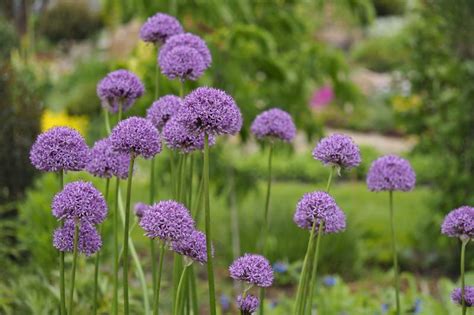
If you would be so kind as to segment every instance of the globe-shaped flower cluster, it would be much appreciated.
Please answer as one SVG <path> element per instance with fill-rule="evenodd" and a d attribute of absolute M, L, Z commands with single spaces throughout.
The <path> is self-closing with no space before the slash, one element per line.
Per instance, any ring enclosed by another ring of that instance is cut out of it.
<path fill-rule="evenodd" d="M 296 133 L 296 128 L 292 119 L 290 115 L 286 112 L 278 108 L 274 108 L 263 112 L 256 117 L 251 126 L 251 132 L 259 139 L 269 138 L 270 139 L 278 139 L 289 142 L 295 137 Z"/>
<path fill-rule="evenodd" d="M 229 270 L 230 275 L 233 279 L 242 281 L 261 287 L 268 287 L 272 285 L 274 277 L 272 268 L 268 260 L 264 257 L 260 255 L 256 254 L 246 254 L 238 258 L 230 265 Z"/>
<path fill-rule="evenodd" d="M 394 155 L 388 155 L 379 158 L 373 162 L 368 172 L 367 179 L 367 185 L 371 191 L 409 191 L 414 188 L 416 179 L 415 173 L 407 160 Z"/>

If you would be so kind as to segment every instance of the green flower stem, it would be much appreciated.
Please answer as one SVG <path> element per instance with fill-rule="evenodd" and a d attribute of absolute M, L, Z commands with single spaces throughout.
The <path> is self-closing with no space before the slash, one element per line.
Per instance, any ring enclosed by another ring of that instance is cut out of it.
<path fill-rule="evenodd" d="M 152 289 L 153 294 L 156 294 L 156 284 L 157 272 L 156 253 L 155 242 L 151 238 L 149 243 L 150 245 L 151 260 L 152 274 Z M 149 202 L 151 206 L 155 201 L 155 159 L 154 156 L 151 160 L 150 173 L 150 198 Z M 157 72 L 158 74 L 158 69 Z"/>
<path fill-rule="evenodd" d="M 178 285 L 177 290 L 176 296 L 173 309 L 173 313 L 174 315 L 178 315 L 179 314 L 179 310 L 181 307 L 182 301 L 181 294 L 182 288 L 184 284 L 186 277 L 186 273 L 189 266 L 189 264 L 185 264 L 180 277 Z"/>
<path fill-rule="evenodd" d="M 159 69 L 159 65 L 156 61 L 155 74 L 155 92 L 154 96 L 155 100 L 157 100 L 159 95 L 159 77 L 160 73 Z M 158 44 L 156 44 L 157 54 L 158 56 L 159 48 L 160 48 Z"/>
<path fill-rule="evenodd" d="M 316 285 L 316 277 L 317 273 L 318 263 L 320 244 L 321 239 L 324 225 L 323 221 L 319 226 L 316 243 L 315 251 L 313 255 L 313 265 L 312 269 L 309 284 L 308 303 L 308 310 L 311 314 L 314 298 L 314 293 Z M 330 191 L 332 181 L 335 167 L 331 167 L 326 187 L 326 192 L 329 193 Z"/>
<path fill-rule="evenodd" d="M 109 111 L 104 107 L 104 118 L 106 130 L 107 134 L 110 134 L 111 132 L 110 119 L 109 115 Z"/>
<path fill-rule="evenodd" d="M 64 252 L 60 250 L 59 254 L 60 266 L 59 265 L 60 273 L 60 314 L 62 315 L 67 315 L 66 306 L 65 287 L 65 283 Z M 59 185 L 60 191 L 62 191 L 64 187 L 64 172 L 65 171 L 61 170 L 58 175 L 59 175 Z"/>
<path fill-rule="evenodd" d="M 118 177 L 116 178 L 115 195 L 115 206 L 113 219 L 114 219 L 113 223 L 114 245 L 114 251 L 113 249 L 114 257 L 114 264 L 113 268 L 114 272 L 113 285 L 113 297 L 112 310 L 114 315 L 118 315 L 118 284 L 119 262 L 119 246 L 118 229 L 119 221 L 118 223 L 119 215 L 119 201 L 120 195 L 119 197 L 120 178 Z"/>
<path fill-rule="evenodd" d="M 467 307 L 466 309 L 465 294 L 465 252 L 466 246 L 469 241 L 469 239 L 465 239 L 467 240 L 462 240 L 461 253 L 460 265 L 461 281 L 461 299 L 462 311 L 462 315 L 466 315 Z"/>
<path fill-rule="evenodd" d="M 95 260 L 94 275 L 94 281 L 93 298 L 94 302 L 93 309 L 93 315 L 97 314 L 98 303 L 97 299 L 98 293 L 98 280 L 100 261 L 100 252 L 99 250 L 96 254 Z M 106 178 L 105 189 L 105 198 L 107 205 L 108 203 L 108 199 L 110 182 L 110 178 Z M 100 228 L 100 234 L 102 234 L 102 225 Z"/>
<path fill-rule="evenodd" d="M 191 208 L 192 206 L 192 198 L 193 190 L 194 172 L 194 154 L 191 153 L 190 158 L 189 177 L 188 196 L 187 204 L 188 208 Z"/>
<path fill-rule="evenodd" d="M 195 219 L 196 225 L 197 226 L 198 225 L 200 220 L 201 208 L 203 196 L 204 176 L 201 176 L 201 180 L 200 178 L 199 183 L 197 194 L 197 198 L 194 204 L 193 205 L 192 210 L 193 218 Z"/>
<path fill-rule="evenodd" d="M 123 284 L 124 314 L 127 315 L 129 314 L 129 304 L 128 281 L 128 274 L 129 264 L 128 260 L 129 252 L 129 231 L 130 211 L 131 193 L 133 172 L 133 168 L 135 160 L 135 156 L 131 152 L 131 156 L 127 181 L 127 192 L 126 199 L 125 216 L 124 237 L 123 246 L 124 246 L 123 269 Z"/>
<path fill-rule="evenodd" d="M 77 263 L 78 249 L 79 226 L 79 222 L 75 222 L 74 236 L 73 243 L 73 260 L 71 276 L 71 282 L 69 300 L 69 307 L 68 314 L 71 315 L 73 314 L 73 299 L 74 295 L 75 279 Z"/>
<path fill-rule="evenodd" d="M 396 241 L 395 229 L 394 225 L 393 196 L 393 191 L 389 191 L 389 203 L 390 215 L 391 237 L 393 261 L 393 266 L 395 275 L 394 278 L 394 283 L 396 303 L 396 315 L 400 315 L 400 300 L 399 293 L 400 289 L 399 272 L 397 252 Z"/>
<path fill-rule="evenodd" d="M 164 242 L 162 242 L 160 248 L 160 252 L 158 265 L 157 282 L 155 286 L 156 287 L 156 291 L 154 295 L 153 314 L 154 315 L 158 315 L 159 313 L 160 290 L 161 284 L 162 271 L 165 252 L 166 247 Z"/>
<path fill-rule="evenodd" d="M 209 187 L 209 136 L 205 133 L 204 144 L 204 148 L 203 179 L 203 188 L 205 208 L 205 231 L 206 237 L 207 259 L 208 283 L 209 288 L 210 314 L 212 315 L 216 315 L 216 311 L 215 290 L 214 278 L 213 261 L 211 244 L 212 240 L 211 229 L 210 204 Z"/>
<path fill-rule="evenodd" d="M 261 251 L 264 256 L 266 253 L 266 242 L 268 234 L 269 227 L 268 218 L 270 199 L 272 179 L 272 165 L 273 145 L 272 141 L 269 148 L 268 167 L 268 172 L 267 191 L 266 195 L 264 215 L 263 232 L 263 236 L 261 240 Z M 259 314 L 262 315 L 264 314 L 264 308 L 265 288 L 261 287 L 260 290 L 260 299 Z"/>
<path fill-rule="evenodd" d="M 192 305 L 192 311 L 193 315 L 199 315 L 199 308 L 197 294 L 196 275 L 194 271 L 194 267 L 195 266 L 191 265 L 189 270 L 190 290 Z"/>
<path fill-rule="evenodd" d="M 180 254 L 174 253 L 173 256 L 173 272 L 172 277 L 173 287 L 172 285 L 173 291 L 172 290 L 173 296 L 173 301 L 176 301 L 179 283 L 179 281 L 181 274 L 183 266 L 182 263 L 182 258 Z"/>

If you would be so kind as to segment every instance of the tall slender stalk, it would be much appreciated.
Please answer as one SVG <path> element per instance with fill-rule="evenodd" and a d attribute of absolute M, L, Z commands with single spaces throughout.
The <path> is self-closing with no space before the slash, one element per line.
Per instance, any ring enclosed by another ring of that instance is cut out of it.
<path fill-rule="evenodd" d="M 189 273 L 190 287 L 190 291 L 192 307 L 192 311 L 193 315 L 199 315 L 199 307 L 198 302 L 197 293 L 196 276 L 194 272 L 194 267 L 192 264 L 190 267 Z"/>
<path fill-rule="evenodd" d="M 78 249 L 79 226 L 79 222 L 75 222 L 74 234 L 73 245 L 73 261 L 71 275 L 70 293 L 69 298 L 69 307 L 68 314 L 71 315 L 73 314 L 73 301 L 74 297 L 75 279 L 77 263 Z"/>
<path fill-rule="evenodd" d="M 212 255 L 212 248 L 211 241 L 212 243 L 211 232 L 210 203 L 209 188 L 209 136 L 205 133 L 204 144 L 204 152 L 203 175 L 203 186 L 205 209 L 205 230 L 206 238 L 207 260 L 208 282 L 209 289 L 210 315 L 216 315 L 215 287 L 214 280 L 213 260 Z"/>
<path fill-rule="evenodd" d="M 181 297 L 181 293 L 186 277 L 186 273 L 189 266 L 189 264 L 185 264 L 180 277 L 178 285 L 177 290 L 175 301 L 173 309 L 173 313 L 174 315 L 178 315 L 179 313 L 180 306 L 182 302 L 181 303 L 182 298 Z"/>
<path fill-rule="evenodd" d="M 116 176 L 115 195 L 115 206 L 113 219 L 114 219 L 113 223 L 114 245 L 114 264 L 113 268 L 114 272 L 113 283 L 113 297 L 112 310 L 114 315 L 118 315 L 118 284 L 119 262 L 119 245 L 118 232 L 119 220 L 118 222 L 119 216 L 119 196 L 120 178 Z"/>
<path fill-rule="evenodd" d="M 266 253 L 266 241 L 268 233 L 269 227 L 268 218 L 270 199 L 272 179 L 272 164 L 273 146 L 273 142 L 270 142 L 268 162 L 268 171 L 267 190 L 265 204 L 263 230 L 263 235 L 261 240 L 261 251 L 264 256 Z M 263 315 L 265 310 L 264 308 L 265 288 L 261 287 L 260 290 L 260 298 L 259 315 Z"/>
<path fill-rule="evenodd" d="M 466 309 L 465 292 L 465 252 L 466 246 L 469 241 L 469 239 L 465 240 L 462 240 L 461 253 L 460 265 L 461 281 L 461 299 L 462 311 L 462 315 L 466 315 L 467 307 Z"/>
<path fill-rule="evenodd" d="M 321 222 L 319 226 L 316 243 L 315 251 L 313 255 L 313 265 L 312 269 L 309 283 L 308 302 L 309 302 L 308 307 L 310 314 L 312 309 L 314 298 L 314 294 L 316 283 L 316 277 L 317 273 L 318 263 L 320 244 L 321 239 L 324 225 L 324 222 Z M 329 193 L 331 188 L 332 180 L 335 168 L 331 167 L 330 173 L 328 179 L 326 187 L 326 192 Z"/>
<path fill-rule="evenodd" d="M 109 112 L 104 106 L 104 118 L 106 130 L 107 134 L 110 134 L 111 132 L 110 120 L 109 116 Z"/>
<path fill-rule="evenodd" d="M 124 238 L 124 242 L 123 246 L 124 250 L 123 263 L 123 278 L 124 310 L 124 314 L 127 315 L 129 314 L 129 306 L 128 283 L 128 270 L 129 266 L 128 262 L 129 246 L 129 232 L 130 210 L 131 194 L 133 169 L 135 157 L 132 152 L 131 154 L 129 169 L 127 181 L 127 191 L 126 200 L 125 215 Z"/>
<path fill-rule="evenodd" d="M 60 256 L 60 311 L 61 315 L 65 315 L 67 314 L 66 307 L 65 286 L 65 280 L 64 253 L 65 252 L 61 251 L 59 252 Z M 64 187 L 64 171 L 60 169 L 59 174 L 59 181 L 60 191 L 62 191 Z"/>
<path fill-rule="evenodd" d="M 398 261 L 397 253 L 396 240 L 395 229 L 394 225 L 393 196 L 393 191 L 389 191 L 389 200 L 390 218 L 392 251 L 393 258 L 394 278 L 395 297 L 396 303 L 396 315 L 400 315 L 400 302 L 399 293 L 400 289 Z"/>
<path fill-rule="evenodd" d="M 93 315 L 97 314 L 98 303 L 97 299 L 98 293 L 98 280 L 100 261 L 100 252 L 99 250 L 96 254 L 95 260 L 94 275 L 94 281 L 93 298 L 94 302 L 93 309 Z M 105 189 L 105 198 L 107 205 L 108 203 L 109 190 L 110 182 L 110 178 L 106 178 Z M 100 228 L 100 234 L 102 234 L 102 225 Z"/>
<path fill-rule="evenodd" d="M 152 284 L 153 294 L 157 293 L 156 292 L 156 285 L 157 271 L 156 256 L 156 252 L 155 243 L 153 239 L 150 239 L 149 245 L 150 245 L 151 260 L 152 274 Z M 150 197 L 149 202 L 151 206 L 155 201 L 155 159 L 154 156 L 151 160 L 150 173 Z"/>
<path fill-rule="evenodd" d="M 163 241 L 160 247 L 160 252 L 158 266 L 157 280 L 156 287 L 156 291 L 154 295 L 153 314 L 154 315 L 158 315 L 159 313 L 160 290 L 161 284 L 162 271 L 165 252 L 166 247 L 164 242 Z"/>
<path fill-rule="evenodd" d="M 314 248 L 314 240 L 316 232 L 316 220 L 314 220 L 311 230 L 307 248 L 305 256 L 298 286 L 294 314 L 304 314 L 306 309 L 308 294 L 308 286 L 313 285 L 308 278 L 312 276 L 312 272 L 314 268 L 313 259 L 316 255 L 313 254 Z M 334 167 L 332 167 L 329 174 L 328 181 L 326 187 L 326 191 L 329 192 L 332 181 L 334 171 Z M 313 264 L 313 268 L 309 267 Z M 321 229 L 321 223 L 319 227 Z M 318 233 L 319 235 L 322 233 Z"/>

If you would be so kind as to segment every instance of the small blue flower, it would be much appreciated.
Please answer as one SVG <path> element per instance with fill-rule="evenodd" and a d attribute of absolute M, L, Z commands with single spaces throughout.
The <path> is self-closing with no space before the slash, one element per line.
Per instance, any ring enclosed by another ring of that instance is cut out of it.
<path fill-rule="evenodd" d="M 282 262 L 277 262 L 273 264 L 273 271 L 277 273 L 285 273 L 288 269 L 288 265 L 286 263 Z"/>
<path fill-rule="evenodd" d="M 414 314 L 418 314 L 421 313 L 422 309 L 422 300 L 418 298 L 417 298 L 414 304 Z"/>
<path fill-rule="evenodd" d="M 220 301 L 221 307 L 223 312 L 230 310 L 231 302 L 230 298 L 227 295 L 223 294 L 220 297 Z"/>
<path fill-rule="evenodd" d="M 271 300 L 270 305 L 270 309 L 273 309 L 277 307 L 278 303 L 278 301 L 276 300 Z"/>
<path fill-rule="evenodd" d="M 387 314 L 387 313 L 389 310 L 389 304 L 387 303 L 383 303 L 381 306 L 382 315 L 383 314 Z"/>
<path fill-rule="evenodd" d="M 328 287 L 333 287 L 337 282 L 337 278 L 333 276 L 325 276 L 322 281 L 323 281 L 323 284 Z"/>

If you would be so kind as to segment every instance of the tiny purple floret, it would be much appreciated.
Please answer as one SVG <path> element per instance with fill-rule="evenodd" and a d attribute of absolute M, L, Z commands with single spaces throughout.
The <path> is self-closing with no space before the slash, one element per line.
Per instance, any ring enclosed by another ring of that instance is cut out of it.
<path fill-rule="evenodd" d="M 238 308 L 242 311 L 244 315 L 250 315 L 256 311 L 259 305 L 259 300 L 256 296 L 249 294 L 247 294 L 242 300 L 242 295 L 237 296 L 237 304 Z"/>
<path fill-rule="evenodd" d="M 470 307 L 474 306 L 474 287 L 472 286 L 465 286 L 464 299 L 466 307 Z M 456 288 L 452 291 L 451 296 L 451 298 L 453 302 L 459 305 L 462 305 L 462 292 L 461 288 Z"/>

